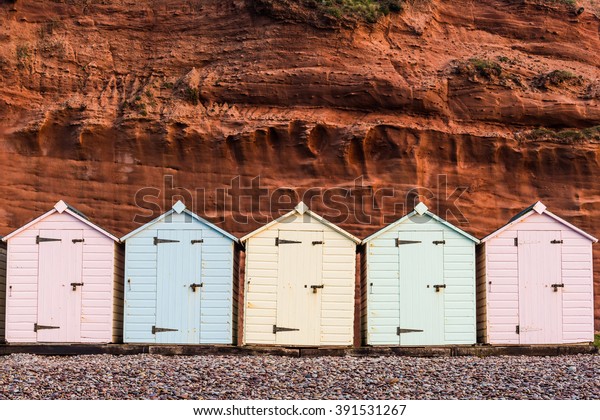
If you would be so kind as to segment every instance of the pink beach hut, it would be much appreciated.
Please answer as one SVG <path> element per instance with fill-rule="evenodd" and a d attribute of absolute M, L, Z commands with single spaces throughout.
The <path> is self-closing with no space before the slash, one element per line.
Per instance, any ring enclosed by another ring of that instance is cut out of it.
<path fill-rule="evenodd" d="M 10 343 L 107 343 L 122 340 L 123 276 L 123 253 L 117 238 L 89 221 L 84 215 L 60 200 L 53 209 L 5 237 L 3 241 L 7 242 L 6 323 L 6 341 Z"/>
<path fill-rule="evenodd" d="M 593 341 L 594 332 L 593 295 L 593 270 L 592 245 L 597 239 L 548 211 L 544 204 L 537 202 L 517 215 L 504 226 L 482 239 L 477 254 L 477 319 L 478 341 L 491 344 L 523 345 L 528 344 L 555 344 L 588 342 Z"/>

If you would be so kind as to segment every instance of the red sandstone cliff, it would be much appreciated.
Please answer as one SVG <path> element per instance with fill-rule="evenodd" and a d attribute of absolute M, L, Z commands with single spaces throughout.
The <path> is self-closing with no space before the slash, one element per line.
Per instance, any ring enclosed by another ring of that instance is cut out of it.
<path fill-rule="evenodd" d="M 355 28 L 321 28 L 285 16 L 258 14 L 249 0 L 153 0 L 142 2 L 119 0 L 20 0 L 0 3 L 0 234 L 5 234 L 44 211 L 61 197 L 110 230 L 123 234 L 136 227 L 134 197 L 141 188 L 151 195 L 161 188 L 162 197 L 146 199 L 157 203 L 181 193 L 197 212 L 219 222 L 217 215 L 225 215 L 224 227 L 241 236 L 267 220 L 265 215 L 246 225 L 240 216 L 260 210 L 245 197 L 239 209 L 224 192 L 237 176 L 243 186 L 259 175 L 262 187 L 271 192 L 278 188 L 276 199 L 312 188 L 338 188 L 324 198 L 330 210 L 318 199 L 313 207 L 355 234 L 363 237 L 404 212 L 399 204 L 418 195 L 443 216 L 454 200 L 466 220 L 448 219 L 480 237 L 501 225 L 516 212 L 540 198 L 551 210 L 599 237 L 600 233 L 600 132 L 589 127 L 600 126 L 600 21 L 589 7 L 578 16 L 572 8 L 528 0 L 419 1 L 402 13 L 388 16 L 373 25 L 360 24 Z M 355 215 L 357 195 L 343 197 L 359 181 L 365 187 L 361 193 L 377 192 L 364 210 L 371 218 L 338 216 L 345 206 Z M 596 247 L 596 295 L 600 298 L 600 246 Z M 600 299 L 596 298 L 597 329 L 600 325 Z M 268 200 L 263 197 L 260 206 L 266 210 Z"/>

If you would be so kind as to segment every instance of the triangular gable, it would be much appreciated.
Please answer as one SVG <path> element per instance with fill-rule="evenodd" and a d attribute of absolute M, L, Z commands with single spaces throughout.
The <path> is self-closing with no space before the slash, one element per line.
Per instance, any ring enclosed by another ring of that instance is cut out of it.
<path fill-rule="evenodd" d="M 58 214 L 66 213 L 87 225 L 116 242 L 119 242 L 119 239 L 89 220 L 84 214 L 60 200 L 60 201 L 56 203 L 53 209 L 47 212 L 1 239 L 4 242 L 28 229 L 35 224 L 45 219 L 55 213 L 60 213 Z"/>
<path fill-rule="evenodd" d="M 120 241 L 124 242 L 128 239 L 138 234 L 138 233 L 163 220 L 172 214 L 175 213 L 179 214 L 184 213 L 190 216 L 197 221 L 205 225 L 209 228 L 216 231 L 237 243 L 239 242 L 238 238 L 210 222 L 187 209 L 185 205 L 179 200 L 170 210 L 151 221 L 122 237 Z"/>
<path fill-rule="evenodd" d="M 361 242 L 358 238 L 334 224 L 328 221 L 319 215 L 313 212 L 301 201 L 294 209 L 282 216 L 246 235 L 239 240 L 243 243 L 250 239 L 250 238 L 264 231 L 269 229 L 273 226 L 296 214 L 303 215 L 305 214 L 322 224 L 330 228 L 345 237 L 351 240 L 357 244 Z"/>
<path fill-rule="evenodd" d="M 361 242 L 365 244 L 397 226 L 416 215 L 425 215 L 430 217 L 434 220 L 472 241 L 476 244 L 481 243 L 478 239 L 459 228 L 450 223 L 428 210 L 427 206 L 423 203 L 418 203 L 413 211 L 371 235 Z"/>
<path fill-rule="evenodd" d="M 490 239 L 500 234 L 511 227 L 519 223 L 534 214 L 546 215 L 583 236 L 593 242 L 599 242 L 596 238 L 547 210 L 547 207 L 539 201 L 522 211 L 512 218 L 511 218 L 509 222 L 500 228 L 485 237 L 481 241 L 482 243 L 486 242 Z"/>

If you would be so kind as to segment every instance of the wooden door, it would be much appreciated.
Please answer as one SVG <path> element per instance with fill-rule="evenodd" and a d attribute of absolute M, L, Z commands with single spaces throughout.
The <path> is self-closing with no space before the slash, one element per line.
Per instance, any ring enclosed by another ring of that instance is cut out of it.
<path fill-rule="evenodd" d="M 560 231 L 518 231 L 518 264 L 519 286 L 519 322 L 518 329 L 520 344 L 557 344 L 562 342 L 562 283 L 561 266 L 562 248 Z"/>
<path fill-rule="evenodd" d="M 157 343 L 166 344 L 200 344 L 202 277 L 202 230 L 159 230 L 155 241 L 157 248 L 157 291 L 156 324 L 153 328 Z"/>
<path fill-rule="evenodd" d="M 276 337 L 276 344 L 282 345 L 313 346 L 319 345 L 321 341 L 321 300 L 323 284 L 322 274 L 323 256 L 323 231 L 280 231 L 277 241 L 278 249 L 277 320 L 277 324 L 273 326 Z"/>
<path fill-rule="evenodd" d="M 436 345 L 443 344 L 444 338 L 444 296 L 445 292 L 444 269 L 444 236 L 443 231 L 412 231 L 410 232 L 399 232 L 398 241 L 399 265 L 399 325 L 397 331 L 399 344 L 404 346 L 417 345 Z"/>
<path fill-rule="evenodd" d="M 37 342 L 52 342 L 75 343 L 81 341 L 81 296 L 84 285 L 82 280 L 83 268 L 83 230 L 41 230 L 37 238 L 39 263 L 38 274 L 38 312 L 37 323 L 33 326 L 37 333 Z"/>

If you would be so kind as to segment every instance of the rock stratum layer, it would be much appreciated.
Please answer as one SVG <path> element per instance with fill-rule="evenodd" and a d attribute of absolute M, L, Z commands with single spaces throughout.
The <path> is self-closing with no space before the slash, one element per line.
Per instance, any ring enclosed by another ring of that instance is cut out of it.
<path fill-rule="evenodd" d="M 373 25 L 360 24 L 353 28 L 322 28 L 289 17 L 289 13 L 261 15 L 248 0 L 154 0 L 143 2 L 120 0 L 20 0 L 0 3 L 0 234 L 7 234 L 63 199 L 109 230 L 122 235 L 169 206 L 172 196 L 181 195 L 192 209 L 240 236 L 294 205 L 283 204 L 269 212 L 268 201 L 293 202 L 308 190 L 314 209 L 361 237 L 400 216 L 418 195 L 434 210 L 479 238 L 503 224 L 516 212 L 540 198 L 555 213 L 600 237 L 599 137 L 580 134 L 600 123 L 600 20 L 592 13 L 541 1 L 413 1 L 400 14 L 386 16 Z M 263 194 L 275 193 L 269 198 L 236 200 L 258 176 Z M 595 246 L 596 296 L 600 296 L 600 250 Z M 596 299 L 596 329 L 600 329 L 600 300 Z M 246 223 L 248 213 L 256 216 Z"/>

